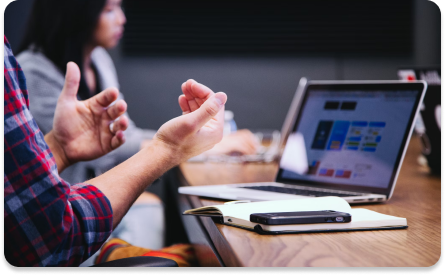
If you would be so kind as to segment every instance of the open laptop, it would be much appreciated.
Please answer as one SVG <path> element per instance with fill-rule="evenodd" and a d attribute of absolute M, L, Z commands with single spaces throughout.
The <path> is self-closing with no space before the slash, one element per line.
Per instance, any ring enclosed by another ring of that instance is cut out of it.
<path fill-rule="evenodd" d="M 413 121 L 420 107 L 427 85 L 424 81 L 407 82 L 397 81 L 309 81 L 299 101 L 301 102 L 292 107 L 297 109 L 291 133 L 287 138 L 280 164 L 280 168 L 276 176 L 276 182 L 270 182 L 184 187 L 179 187 L 179 193 L 232 200 L 249 200 L 254 201 L 287 199 L 326 196 L 340 196 L 350 203 L 379 202 L 388 200 L 392 195 L 395 185 L 414 125 Z"/>
<path fill-rule="evenodd" d="M 289 108 L 284 122 L 280 132 L 274 131 L 272 139 L 271 144 L 263 150 L 255 155 L 249 155 L 241 156 L 245 162 L 270 162 L 276 159 L 279 155 L 291 131 L 296 118 L 296 114 L 299 108 L 301 101 L 302 96 L 304 93 L 308 80 L 307 78 L 303 77 L 299 81 L 299 83 L 293 97 L 291 104 Z"/>
<path fill-rule="evenodd" d="M 431 66 L 427 67 L 420 67 L 399 69 L 398 73 L 399 79 L 408 81 L 423 80 L 427 82 L 428 86 L 423 102 L 420 109 L 420 116 L 418 115 L 415 126 L 415 130 L 420 136 L 422 142 L 423 148 L 422 152 L 425 156 L 432 173 L 437 175 L 441 175 L 441 93 L 441 70 L 440 66 Z"/>
<path fill-rule="evenodd" d="M 304 76 L 300 80 L 293 98 L 291 104 L 280 132 L 276 130 L 274 131 L 269 139 L 271 144 L 267 147 L 261 146 L 255 154 L 249 155 L 234 155 L 236 156 L 229 155 L 207 156 L 203 154 L 189 159 L 188 162 L 207 162 L 205 161 L 216 162 L 245 163 L 246 162 L 271 162 L 275 160 L 279 157 L 282 148 L 285 143 L 295 121 L 297 111 L 303 94 L 308 81 Z M 254 133 L 260 141 L 263 139 L 263 133 Z"/>

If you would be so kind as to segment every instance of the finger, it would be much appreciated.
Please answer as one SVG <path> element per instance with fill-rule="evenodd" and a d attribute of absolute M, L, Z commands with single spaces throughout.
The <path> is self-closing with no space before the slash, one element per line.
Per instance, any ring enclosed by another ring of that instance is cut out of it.
<path fill-rule="evenodd" d="M 194 99 L 189 101 L 189 105 L 191 106 L 191 111 L 194 111 L 200 107 L 208 98 L 214 94 L 214 92 L 210 89 L 204 85 L 197 82 L 194 82 L 190 84 L 190 92 Z"/>
<path fill-rule="evenodd" d="M 185 96 L 184 95 L 180 95 L 182 96 L 179 96 L 178 101 L 181 109 L 183 113 L 183 114 L 187 114 L 191 112 L 190 109 L 188 102 Z"/>
<path fill-rule="evenodd" d="M 92 103 L 93 104 L 98 107 L 105 108 L 107 107 L 117 99 L 119 95 L 119 91 L 115 88 L 107 88 L 107 89 L 101 92 L 93 97 L 89 99 Z"/>
<path fill-rule="evenodd" d="M 245 150 L 246 150 L 245 154 L 255 154 L 257 151 L 257 146 L 256 146 L 250 142 L 246 142 L 244 146 Z"/>
<path fill-rule="evenodd" d="M 184 95 L 184 97 L 186 93 L 190 94 L 189 93 L 187 90 L 187 81 L 185 82 L 181 85 L 181 89 Z"/>
<path fill-rule="evenodd" d="M 249 146 L 254 149 L 256 150 L 256 148 L 260 145 L 258 140 L 256 136 L 248 130 L 244 129 L 243 128 L 242 136 L 243 138 L 248 145 Z"/>
<path fill-rule="evenodd" d="M 221 120 L 220 110 L 222 110 L 227 100 L 227 94 L 220 92 L 213 96 L 208 99 L 200 108 L 193 112 L 188 114 L 184 117 L 188 119 L 194 129 L 192 130 L 198 130 L 204 126 L 208 121 L 218 115 L 219 120 Z"/>
<path fill-rule="evenodd" d="M 196 99 L 200 99 L 205 101 L 207 99 L 211 97 L 214 93 L 211 89 L 206 86 L 195 81 L 190 84 L 190 91 L 192 96 Z"/>
<path fill-rule="evenodd" d="M 206 99 L 195 98 L 195 102 L 200 106 L 204 103 Z"/>
<path fill-rule="evenodd" d="M 128 128 L 129 124 L 129 121 L 127 117 L 126 116 L 122 116 L 117 120 L 113 122 L 112 133 L 117 133 L 119 131 L 124 131 Z"/>
<path fill-rule="evenodd" d="M 127 109 L 127 105 L 125 101 L 124 100 L 120 100 L 113 105 L 108 108 L 106 112 L 107 112 L 108 115 L 110 120 L 114 120 L 118 118 L 120 116 L 125 113 Z"/>
<path fill-rule="evenodd" d="M 239 139 L 234 139 L 236 140 L 231 140 L 231 146 L 234 147 L 230 150 L 233 152 L 237 152 L 240 153 L 244 155 L 248 154 L 252 154 L 256 152 L 255 148 L 251 146 L 251 145 L 247 140 Z M 230 144 L 229 147 L 230 149 Z"/>
<path fill-rule="evenodd" d="M 204 85 L 199 83 L 194 80 L 191 79 L 182 84 L 182 89 L 185 97 L 187 98 L 190 109 L 191 113 L 192 112 L 198 109 L 208 98 L 214 94 L 214 93 L 211 89 Z"/>
<path fill-rule="evenodd" d="M 247 145 L 248 146 L 255 149 L 260 146 L 260 144 L 258 138 L 250 131 L 246 129 L 241 129 L 237 131 L 234 134 L 237 138 L 242 139 Z"/>
<path fill-rule="evenodd" d="M 125 136 L 123 132 L 124 131 L 119 131 L 112 137 L 111 141 L 111 145 L 112 149 L 116 149 L 117 148 L 123 144 L 124 144 L 125 140 Z"/>
<path fill-rule="evenodd" d="M 191 79 L 190 79 L 183 83 L 182 87 L 182 91 L 185 96 L 187 99 L 188 100 L 194 100 L 194 96 L 192 94 L 191 89 L 191 85 L 196 82 L 195 80 Z"/>
<path fill-rule="evenodd" d="M 195 110 L 199 109 L 200 105 L 195 101 L 195 99 L 191 100 L 188 100 L 188 104 L 191 111 L 192 112 L 197 111 Z"/>
<path fill-rule="evenodd" d="M 243 154 L 247 155 L 254 154 L 255 154 L 257 150 L 256 149 L 255 147 L 251 146 L 252 145 L 248 143 L 244 143 L 246 144 L 243 144 L 242 149 L 243 147 Z"/>
<path fill-rule="evenodd" d="M 257 150 L 257 148 L 252 144 L 251 143 L 247 143 L 244 147 L 245 149 L 245 153 L 243 154 L 255 154 Z"/>
<path fill-rule="evenodd" d="M 60 95 L 60 98 L 65 98 L 74 99 L 76 98 L 79 87 L 80 77 L 80 72 L 79 68 L 76 63 L 72 62 L 68 62 L 67 65 L 66 70 L 65 81 L 63 89 Z"/>
<path fill-rule="evenodd" d="M 196 81 L 192 79 L 190 79 L 183 83 L 181 87 L 184 95 L 187 100 L 188 109 L 192 112 L 199 108 L 200 104 L 199 106 L 195 101 L 195 99 L 191 92 L 191 85 L 194 83 L 196 83 Z"/>

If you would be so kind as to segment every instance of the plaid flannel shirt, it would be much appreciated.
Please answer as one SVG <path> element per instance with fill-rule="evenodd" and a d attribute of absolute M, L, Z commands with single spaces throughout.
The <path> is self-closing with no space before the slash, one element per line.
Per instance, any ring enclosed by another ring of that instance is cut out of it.
<path fill-rule="evenodd" d="M 59 176 L 57 167 L 51 151 L 30 112 L 25 77 L 11 50 L 9 43 L 5 36 L 4 42 L 4 224 L 5 256 L 8 262 L 15 266 L 77 266 L 99 249 L 109 236 L 112 230 L 112 210 L 109 202 L 105 195 L 92 185 L 84 184 L 78 184 L 71 186 Z"/>

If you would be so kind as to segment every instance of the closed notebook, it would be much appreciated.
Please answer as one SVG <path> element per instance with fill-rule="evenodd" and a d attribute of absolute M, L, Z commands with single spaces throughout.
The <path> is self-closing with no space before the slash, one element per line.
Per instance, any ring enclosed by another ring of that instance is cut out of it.
<path fill-rule="evenodd" d="M 343 199 L 339 197 L 323 197 L 317 198 L 287 200 L 239 203 L 232 203 L 198 208 L 185 211 L 183 215 L 193 215 L 213 217 L 215 221 L 228 225 L 256 231 L 262 234 L 275 234 L 292 233 L 315 232 L 338 231 L 374 230 L 389 229 L 400 229 L 407 228 L 407 220 L 404 218 L 387 215 L 366 209 L 358 208 L 351 209 L 350 205 Z M 266 225 L 250 222 L 250 214 L 255 213 L 289 212 L 300 211 L 320 211 L 323 210 L 332 210 L 351 214 L 351 223 L 333 223 L 301 224 L 279 225 Z"/>

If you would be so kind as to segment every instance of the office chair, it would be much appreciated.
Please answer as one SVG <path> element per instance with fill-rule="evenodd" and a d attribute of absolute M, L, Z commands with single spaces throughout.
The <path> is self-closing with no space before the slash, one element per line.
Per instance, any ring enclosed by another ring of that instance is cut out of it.
<path fill-rule="evenodd" d="M 174 261 L 169 259 L 157 257 L 147 256 L 141 256 L 137 257 L 132 257 L 121 259 L 115 260 L 94 265 L 91 267 L 178 267 L 178 264 Z"/>

